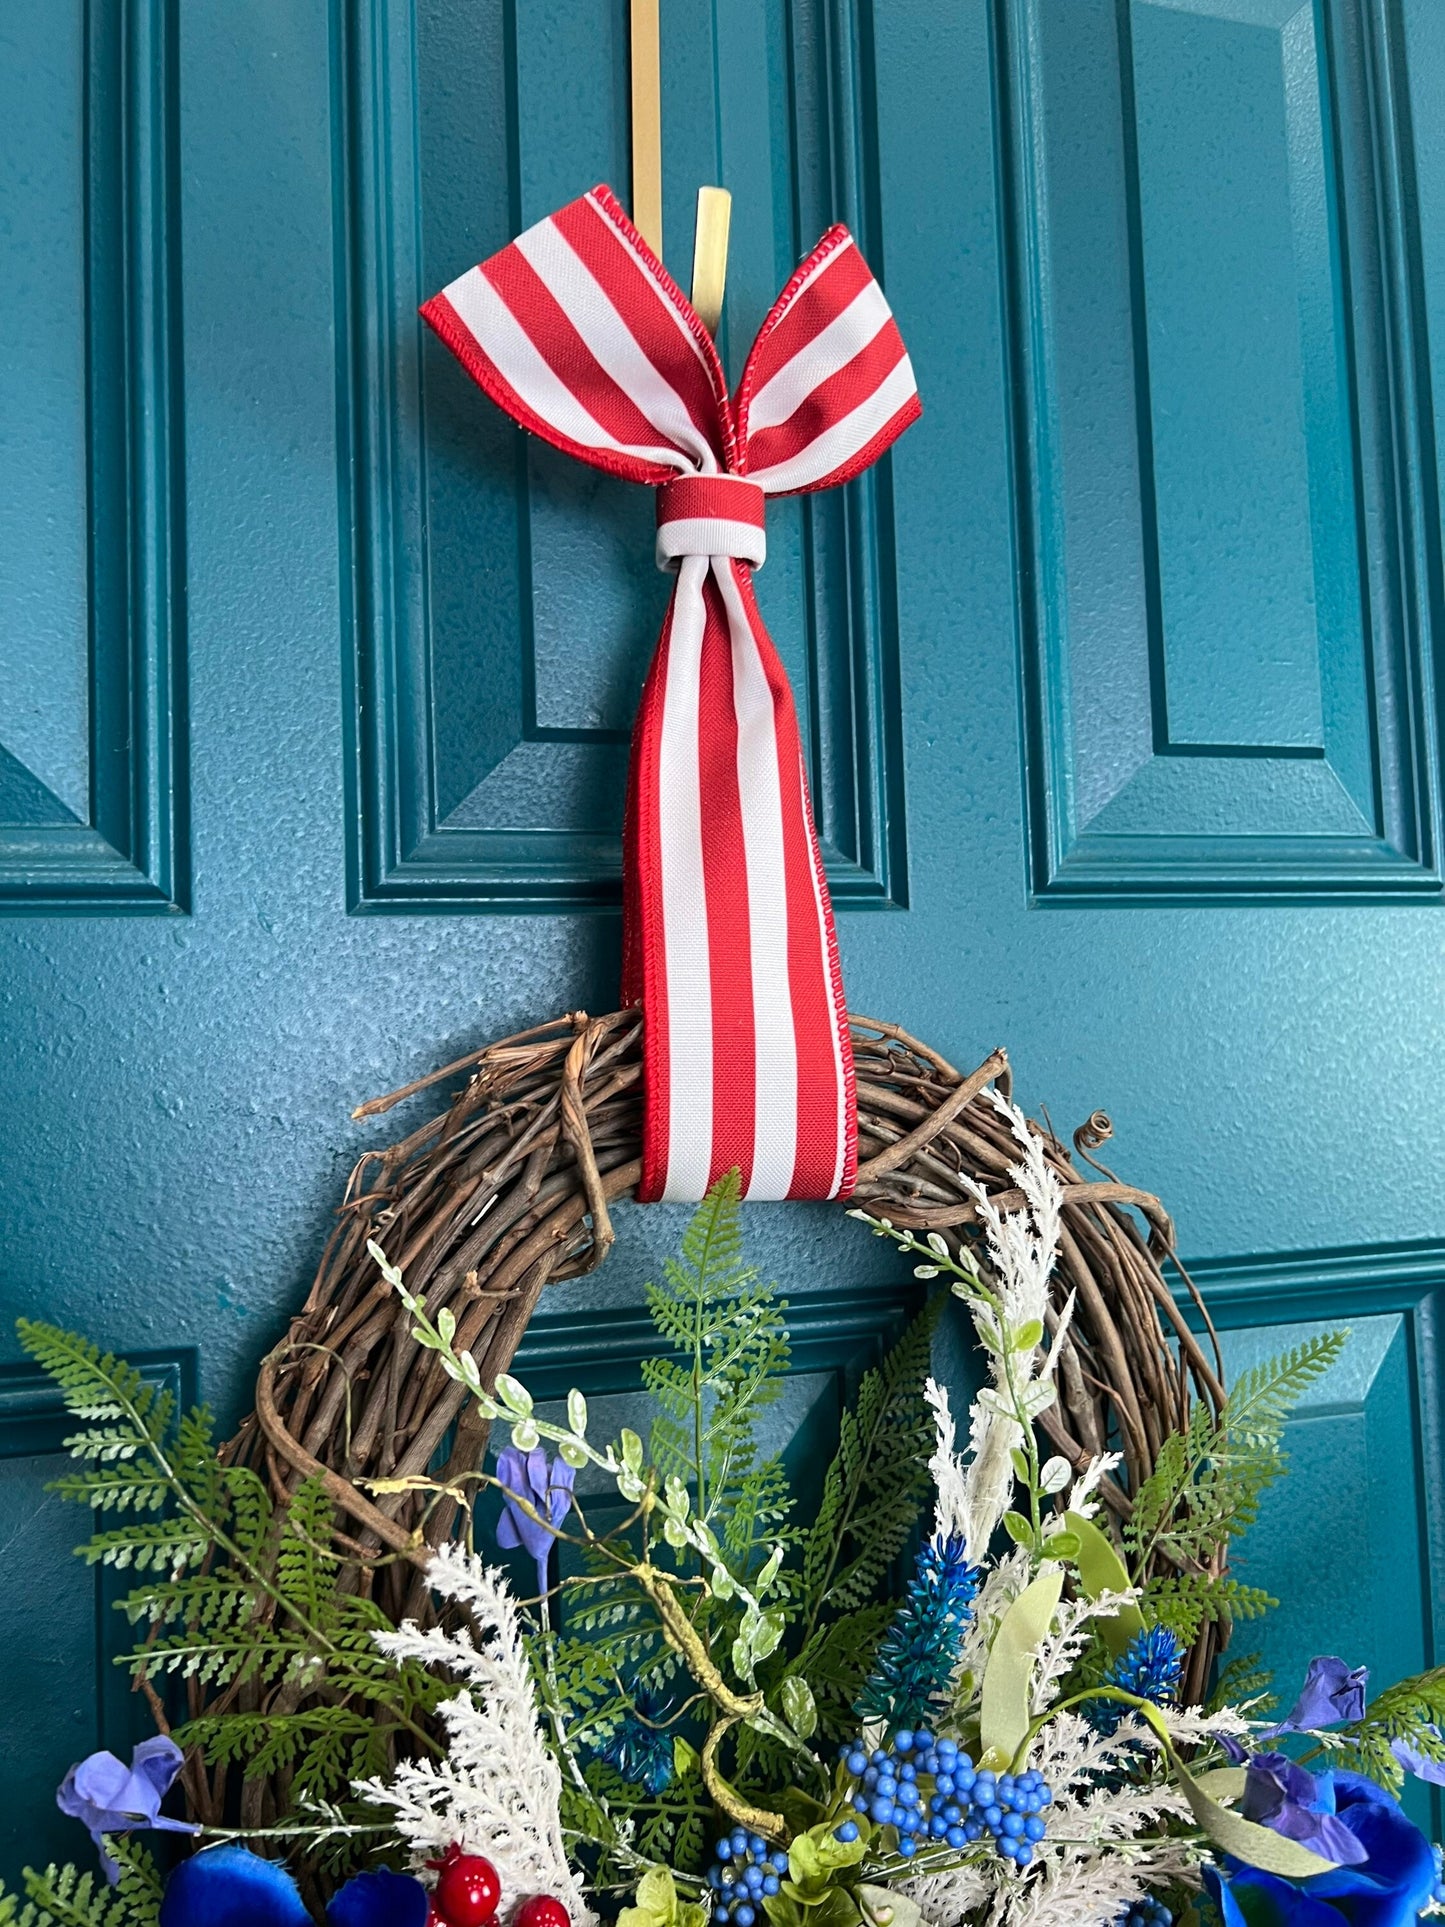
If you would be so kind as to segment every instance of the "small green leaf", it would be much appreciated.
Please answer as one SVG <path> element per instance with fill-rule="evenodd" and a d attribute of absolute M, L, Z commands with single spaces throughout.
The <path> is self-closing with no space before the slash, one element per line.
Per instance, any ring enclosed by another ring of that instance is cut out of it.
<path fill-rule="evenodd" d="M 1016 1477 L 1021 1481 L 1027 1481 L 1030 1474 L 1030 1469 L 1027 1457 L 1020 1447 L 1010 1447 L 1010 1457 Z"/>
<path fill-rule="evenodd" d="M 1004 1514 L 1003 1524 L 1010 1537 L 1017 1544 L 1024 1546 L 1032 1545 L 1034 1536 L 1033 1528 L 1029 1520 L 1015 1510 L 1009 1510 Z"/>
<path fill-rule="evenodd" d="M 700 1757 L 697 1749 L 681 1734 L 675 1734 L 673 1738 L 673 1756 L 674 1772 L 678 1778 L 682 1778 L 696 1767 Z"/>
<path fill-rule="evenodd" d="M 800 1739 L 808 1740 L 817 1729 L 818 1717 L 816 1700 L 807 1680 L 798 1675 L 791 1675 L 782 1682 L 781 1695 L 783 1710 L 789 1724 Z"/>
<path fill-rule="evenodd" d="M 524 1454 L 530 1453 L 540 1443 L 540 1434 L 536 1423 L 530 1418 L 524 1418 L 513 1424 L 511 1432 L 512 1443 L 516 1450 Z"/>
<path fill-rule="evenodd" d="M 575 1469 L 580 1469 L 588 1463 L 588 1455 L 583 1447 L 571 1440 L 564 1440 L 559 1443 L 559 1453 L 564 1462 Z"/>
<path fill-rule="evenodd" d="M 456 1330 L 456 1320 L 455 1315 L 450 1306 L 443 1306 L 437 1317 L 437 1328 L 442 1338 L 449 1347 L 452 1343 Z"/>
<path fill-rule="evenodd" d="M 585 1435 L 588 1419 L 587 1401 L 579 1389 L 573 1388 L 568 1393 L 567 1402 L 568 1422 L 572 1431 L 579 1436 Z"/>
<path fill-rule="evenodd" d="M 623 1427 L 620 1436 L 620 1440 L 623 1463 L 631 1470 L 636 1471 L 641 1468 L 643 1453 L 642 1442 L 638 1434 L 629 1428 Z"/>
<path fill-rule="evenodd" d="M 1034 1657 L 1050 1628 L 1062 1594 L 1065 1573 L 1059 1567 L 1036 1578 L 1010 1606 L 1001 1621 L 991 1649 L 982 1682 L 980 1714 L 980 1740 L 986 1764 L 1000 1770 L 1008 1767 L 1029 1732 L 1030 1688 Z"/>
<path fill-rule="evenodd" d="M 1072 1470 L 1069 1460 L 1061 1455 L 1055 1455 L 1045 1462 L 1040 1472 L 1040 1492 L 1046 1495 L 1052 1495 L 1062 1491 L 1070 1481 Z"/>
<path fill-rule="evenodd" d="M 498 1375 L 495 1384 L 496 1395 L 507 1410 L 525 1418 L 531 1415 L 534 1401 L 525 1386 L 511 1374 L 503 1373 Z"/>
<path fill-rule="evenodd" d="M 1076 1560 L 1082 1546 L 1077 1534 L 1066 1529 L 1050 1535 L 1045 1543 L 1046 1553 L 1050 1558 L 1062 1560 Z"/>
<path fill-rule="evenodd" d="M 1033 1352 L 1042 1340 L 1044 1328 L 1041 1320 L 1033 1318 L 1011 1332 L 1011 1349 L 1021 1352 Z"/>

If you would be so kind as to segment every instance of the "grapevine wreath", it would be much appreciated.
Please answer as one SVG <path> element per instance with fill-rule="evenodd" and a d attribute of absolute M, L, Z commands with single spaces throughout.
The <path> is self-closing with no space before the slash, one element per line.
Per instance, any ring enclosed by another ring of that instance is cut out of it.
<path fill-rule="evenodd" d="M 232 1457 L 264 1469 L 278 1499 L 319 1474 L 336 1508 L 338 1546 L 353 1562 L 350 1582 L 371 1592 L 394 1620 L 429 1611 L 425 1566 L 457 1524 L 453 1503 L 432 1506 L 419 1533 L 424 1494 L 370 1494 L 369 1482 L 425 1474 L 448 1446 L 439 1484 L 482 1464 L 489 1426 L 433 1353 L 415 1342 L 412 1319 L 367 1252 L 370 1240 L 382 1243 L 435 1316 L 448 1306 L 456 1318 L 457 1345 L 473 1352 L 488 1386 L 509 1367 L 546 1285 L 595 1271 L 615 1242 L 610 1206 L 636 1192 L 641 1151 L 641 1019 L 634 1010 L 594 1017 L 578 1012 L 483 1048 L 357 1111 L 368 1118 L 453 1077 L 463 1081 L 449 1105 L 394 1144 L 359 1160 L 305 1304 L 258 1374 L 256 1405 L 230 1447 Z M 1056 1448 L 1080 1468 L 1106 1447 L 1123 1453 L 1123 1466 L 1101 1488 L 1108 1508 L 1121 1521 L 1165 1438 L 1182 1427 L 1197 1400 L 1217 1415 L 1224 1397 L 1218 1353 L 1201 1300 L 1173 1253 L 1173 1223 L 1156 1197 L 1121 1182 L 1096 1157 L 1113 1127 L 1098 1110 L 1074 1133 L 1074 1155 L 1048 1130 L 1039 1131 L 1066 1204 L 1049 1323 L 1072 1291 L 1078 1296 L 1061 1355 L 1058 1402 L 1041 1420 Z M 861 1163 L 851 1203 L 898 1226 L 941 1234 L 955 1253 L 978 1242 L 974 1181 L 1005 1211 L 1021 1203 L 1008 1172 L 1018 1155 L 1007 1121 L 985 1097 L 989 1084 L 1010 1089 L 1009 1062 L 999 1049 L 967 1076 L 892 1023 L 853 1016 Z M 1189 1699 L 1203 1697 L 1220 1632 L 1207 1622 L 1190 1654 L 1183 1687 Z M 1164 1275 L 1167 1262 L 1187 1289 L 1208 1335 L 1202 1344 Z M 223 1800 L 225 1777 L 189 1787 L 193 1807 Z M 267 1789 L 253 1778 L 243 1792 L 257 1819 L 267 1812 Z M 193 1684 L 191 1713 L 218 1710 Z"/>

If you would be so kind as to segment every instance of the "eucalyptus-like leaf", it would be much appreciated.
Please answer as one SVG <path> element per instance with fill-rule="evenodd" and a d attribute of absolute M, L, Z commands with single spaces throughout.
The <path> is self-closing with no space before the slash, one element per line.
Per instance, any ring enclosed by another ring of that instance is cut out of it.
<path fill-rule="evenodd" d="M 759 1573 L 755 1583 L 757 1592 L 761 1594 L 771 1586 L 779 1571 L 783 1558 L 783 1546 L 778 1544 Z"/>
<path fill-rule="evenodd" d="M 786 1627 L 786 1615 L 780 1608 L 773 1608 L 761 1614 L 751 1641 L 754 1653 L 758 1659 L 768 1658 L 779 1647 Z"/>
<path fill-rule="evenodd" d="M 451 1346 L 456 1334 L 456 1317 L 450 1306 L 443 1306 L 437 1317 L 437 1329 L 446 1345 Z"/>
<path fill-rule="evenodd" d="M 685 1525 L 675 1517 L 666 1516 L 663 1523 L 663 1536 L 669 1545 L 680 1550 L 688 1544 L 688 1535 Z"/>
<path fill-rule="evenodd" d="M 586 1434 L 588 1419 L 588 1411 L 586 1399 L 579 1389 L 573 1388 L 568 1392 L 567 1401 L 568 1422 L 572 1431 L 579 1436 Z"/>
<path fill-rule="evenodd" d="M 531 1418 L 524 1418 L 514 1423 L 511 1432 L 511 1440 L 514 1447 L 523 1454 L 529 1453 L 537 1447 L 540 1442 L 540 1433 L 536 1424 Z"/>
<path fill-rule="evenodd" d="M 588 1463 L 588 1454 L 585 1448 L 574 1440 L 565 1439 L 559 1442 L 559 1453 L 564 1462 L 574 1469 L 580 1469 Z"/>
<path fill-rule="evenodd" d="M 615 1476 L 617 1486 L 622 1497 L 630 1503 L 635 1504 L 643 1498 L 646 1488 L 643 1480 L 625 1464 Z"/>
<path fill-rule="evenodd" d="M 731 1574 L 722 1565 L 714 1565 L 710 1575 L 710 1586 L 714 1597 L 725 1600 L 732 1597 L 735 1591 L 735 1585 Z"/>
<path fill-rule="evenodd" d="M 927 1243 L 934 1252 L 941 1257 L 948 1259 L 950 1255 L 948 1244 L 942 1234 L 935 1230 L 927 1233 Z"/>
<path fill-rule="evenodd" d="M 817 1729 L 818 1715 L 816 1701 L 812 1690 L 806 1679 L 799 1675 L 790 1675 L 782 1682 L 781 1699 L 784 1713 L 790 1725 L 801 1740 L 808 1740 Z"/>
<path fill-rule="evenodd" d="M 497 1376 L 495 1383 L 496 1395 L 507 1410 L 525 1418 L 531 1415 L 533 1408 L 533 1400 L 526 1387 L 511 1374 L 503 1373 Z"/>
<path fill-rule="evenodd" d="M 1072 1475 L 1072 1468 L 1069 1461 L 1061 1455 L 1055 1455 L 1045 1462 L 1040 1473 L 1040 1492 L 1045 1495 L 1055 1494 L 1063 1490 L 1069 1483 Z"/>
<path fill-rule="evenodd" d="M 643 1452 L 642 1442 L 638 1434 L 629 1428 L 623 1427 L 620 1436 L 623 1464 L 635 1471 L 639 1470 L 642 1464 Z"/>
<path fill-rule="evenodd" d="M 1034 1537 L 1033 1527 L 1028 1519 L 1014 1509 L 1005 1512 L 1002 1523 L 1010 1538 L 1017 1544 L 1023 1546 L 1031 1545 Z"/>
<path fill-rule="evenodd" d="M 939 1267 L 929 1264 L 921 1264 L 914 1267 L 914 1277 L 920 1280 L 928 1280 L 936 1278 L 940 1275 Z"/>
<path fill-rule="evenodd" d="M 1036 1419 L 1055 1402 L 1057 1394 L 1053 1381 L 1049 1379 L 1038 1379 L 1023 1388 L 1020 1401 L 1027 1417 L 1031 1421 Z"/>

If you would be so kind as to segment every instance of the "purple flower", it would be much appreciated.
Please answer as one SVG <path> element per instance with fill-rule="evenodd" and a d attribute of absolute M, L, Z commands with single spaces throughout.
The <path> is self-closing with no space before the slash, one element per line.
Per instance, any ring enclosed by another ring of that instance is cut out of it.
<path fill-rule="evenodd" d="M 1401 1765 L 1418 1778 L 1431 1784 L 1445 1786 L 1445 1759 L 1428 1757 L 1404 1738 L 1395 1738 L 1390 1743 L 1392 1753 Z M 1438 1727 L 1431 1725 L 1427 1729 L 1438 1740 L 1445 1740 Z"/>
<path fill-rule="evenodd" d="M 1431 1895 L 1436 1865 L 1430 1844 L 1386 1791 L 1362 1776 L 1338 1771 L 1317 1776 L 1318 1783 L 1330 1782 L 1329 1793 L 1339 1822 L 1364 1850 L 1362 1859 L 1294 1882 L 1226 1857 L 1219 1867 L 1206 1863 L 1202 1871 L 1206 1888 L 1220 1910 L 1224 1927 L 1415 1927 L 1416 1917 Z"/>
<path fill-rule="evenodd" d="M 497 1476 L 506 1497 L 496 1536 L 500 1548 L 524 1548 L 536 1562 L 540 1594 L 548 1591 L 547 1570 L 552 1543 L 573 1502 L 574 1469 L 559 1457 L 551 1461 L 540 1444 L 525 1456 L 513 1446 L 498 1453 Z M 525 1499 L 537 1516 L 533 1517 L 516 1501 Z"/>
<path fill-rule="evenodd" d="M 1310 1663 L 1300 1697 L 1283 1722 L 1271 1730 L 1278 1733 L 1318 1729 L 1337 1723 L 1359 1721 L 1364 1715 L 1368 1667 L 1349 1668 L 1341 1658 L 1330 1656 L 1317 1656 Z"/>
<path fill-rule="evenodd" d="M 1244 1817 L 1298 1842 L 1337 1864 L 1349 1866 L 1363 1864 L 1368 1852 L 1353 1832 L 1335 1815 L 1334 1776 L 1327 1772 L 1316 1777 L 1283 1753 L 1271 1752 L 1255 1755 L 1247 1765 L 1244 1792 L 1240 1810 Z"/>
<path fill-rule="evenodd" d="M 107 1880 L 114 1884 L 119 1878 L 119 1866 L 104 1850 L 103 1837 L 142 1828 L 187 1832 L 198 1830 L 191 1823 L 161 1815 L 160 1807 L 184 1761 L 182 1751 L 168 1736 L 158 1736 L 135 1746 L 129 1768 L 109 1751 L 97 1751 L 69 1770 L 55 1796 L 61 1812 L 84 1823 L 99 1851 Z"/>
<path fill-rule="evenodd" d="M 160 1927 L 311 1927 L 311 1917 L 290 1874 L 283 1867 L 234 1844 L 200 1852 L 177 1868 L 169 1879 L 160 1913 Z M 429 1906 L 426 1890 L 412 1877 L 382 1870 L 358 1875 L 346 1883 L 329 1904 L 326 1918 L 331 1927 L 425 1927 Z"/>

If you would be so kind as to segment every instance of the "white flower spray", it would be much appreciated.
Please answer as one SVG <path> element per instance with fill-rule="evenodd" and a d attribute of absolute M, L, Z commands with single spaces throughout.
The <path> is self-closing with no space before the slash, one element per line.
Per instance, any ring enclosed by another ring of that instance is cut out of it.
<path fill-rule="evenodd" d="M 467 1852 L 483 1854 L 497 1867 L 509 1908 L 536 1894 L 551 1894 L 566 1907 L 574 1927 L 592 1927 L 595 1919 L 566 1855 L 559 1813 L 561 1773 L 541 1734 L 532 1672 L 523 1640 L 520 1609 L 502 1574 L 456 1543 L 439 1550 L 427 1574 L 433 1590 L 467 1610 L 472 1630 L 452 1634 L 406 1622 L 395 1632 L 375 1634 L 377 1646 L 390 1657 L 442 1668 L 463 1682 L 462 1690 L 438 1709 L 448 1733 L 447 1758 L 403 1763 L 389 1783 L 371 1779 L 356 1789 L 374 1803 L 392 1809 L 397 1830 L 419 1866 L 456 1842 Z"/>

